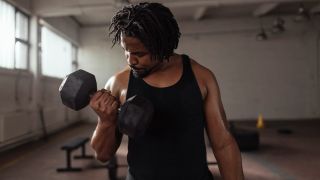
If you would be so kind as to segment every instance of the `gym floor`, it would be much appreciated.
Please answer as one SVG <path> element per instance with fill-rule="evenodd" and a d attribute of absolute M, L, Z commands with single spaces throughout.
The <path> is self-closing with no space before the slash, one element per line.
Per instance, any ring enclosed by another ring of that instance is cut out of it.
<path fill-rule="evenodd" d="M 263 180 L 286 179 L 290 180 L 301 179 L 306 180 L 319 179 L 320 175 L 320 158 L 319 154 L 320 150 L 320 145 L 319 141 L 320 133 L 320 121 L 312 120 L 307 121 L 273 122 L 267 123 L 265 129 L 260 130 L 260 149 L 256 151 L 246 152 L 242 152 L 243 164 L 246 179 L 253 180 Z M 47 141 L 38 141 L 30 143 L 0 154 L 0 180 L 36 180 L 40 179 L 53 180 L 84 180 L 93 179 L 97 180 L 108 179 L 108 172 L 106 168 L 97 168 L 100 164 L 96 161 L 91 159 L 77 160 L 72 161 L 72 166 L 84 168 L 82 172 L 71 172 L 57 173 L 56 168 L 65 166 L 65 152 L 60 150 L 61 145 L 69 139 L 79 136 L 90 136 L 96 124 L 88 124 L 80 123 L 66 129 L 49 137 Z M 117 154 L 119 164 L 126 164 L 127 141 L 125 138 Z M 214 175 L 215 179 L 221 179 L 216 164 L 209 167 Z M 125 179 L 127 169 L 123 167 L 118 169 L 118 176 L 121 180 Z M 291 134 L 282 134 L 277 131 L 282 128 L 293 130 Z M 240 122 L 235 125 L 240 126 L 254 127 L 253 123 Z M 208 161 L 214 161 L 214 158 L 208 146 Z M 88 154 L 93 154 L 88 143 L 87 150 Z M 72 154 L 79 154 L 81 150 L 78 150 Z"/>

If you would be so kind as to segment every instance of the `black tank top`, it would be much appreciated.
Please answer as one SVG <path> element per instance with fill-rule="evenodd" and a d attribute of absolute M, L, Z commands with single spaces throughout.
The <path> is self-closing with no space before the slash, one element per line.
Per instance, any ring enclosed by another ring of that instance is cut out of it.
<path fill-rule="evenodd" d="M 189 57 L 182 54 L 183 66 L 183 73 L 179 81 L 175 84 L 169 87 L 161 88 L 151 86 L 141 79 L 133 76 L 132 71 L 130 75 L 127 94 L 127 99 L 137 94 L 146 97 L 153 103 L 155 111 L 153 120 L 143 136 L 133 139 L 129 138 L 128 150 L 128 154 L 127 158 L 129 166 L 129 173 L 133 176 L 134 180 L 202 180 L 213 179 L 208 169 L 206 158 L 206 150 L 204 138 L 204 134 L 205 120 L 202 95 L 192 70 Z"/>

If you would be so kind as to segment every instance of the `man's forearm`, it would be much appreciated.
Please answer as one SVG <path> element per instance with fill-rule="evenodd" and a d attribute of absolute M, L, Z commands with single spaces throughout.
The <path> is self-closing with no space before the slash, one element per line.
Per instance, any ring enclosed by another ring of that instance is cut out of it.
<path fill-rule="evenodd" d="M 217 160 L 220 172 L 221 175 L 224 180 L 242 180 L 244 179 L 241 156 L 239 149 L 234 139 L 230 137 L 230 141 L 224 147 L 220 149 L 215 152 L 215 156 Z"/>
<path fill-rule="evenodd" d="M 106 123 L 104 123 L 99 120 L 98 119 L 98 123 L 91 140 L 91 147 L 95 150 L 97 159 L 103 162 L 108 161 L 115 153 L 120 144 L 118 135 L 117 134 L 116 124 Z"/>

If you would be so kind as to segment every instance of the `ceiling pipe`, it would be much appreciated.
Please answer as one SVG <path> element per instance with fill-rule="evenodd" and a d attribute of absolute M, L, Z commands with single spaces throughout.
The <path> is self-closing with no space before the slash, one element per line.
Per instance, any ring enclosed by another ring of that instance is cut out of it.
<path fill-rule="evenodd" d="M 268 4 L 263 4 L 258 7 L 253 13 L 254 18 L 255 17 L 259 17 L 263 16 L 267 14 L 276 8 L 279 4 L 280 3 L 266 3 Z"/>
<path fill-rule="evenodd" d="M 198 21 L 204 18 L 204 17 L 206 13 L 208 8 L 203 6 L 204 7 L 201 7 L 197 8 L 194 14 L 193 19 L 197 21 Z"/>

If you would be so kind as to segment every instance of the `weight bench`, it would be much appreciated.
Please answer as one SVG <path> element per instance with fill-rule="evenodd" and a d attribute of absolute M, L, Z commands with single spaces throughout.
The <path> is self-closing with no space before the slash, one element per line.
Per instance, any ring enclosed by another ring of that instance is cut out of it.
<path fill-rule="evenodd" d="M 75 156 L 73 157 L 76 159 L 90 159 L 94 158 L 94 157 L 90 155 L 86 155 L 85 147 L 86 143 L 91 139 L 88 137 L 78 137 L 76 138 L 75 138 L 70 141 L 69 141 L 61 147 L 61 150 L 65 150 L 66 152 L 66 167 L 64 168 L 56 168 L 57 172 L 76 171 L 82 171 L 82 168 L 78 168 L 72 167 L 71 162 L 71 152 L 81 147 L 81 155 Z"/>
<path fill-rule="evenodd" d="M 260 136 L 258 131 L 255 129 L 246 128 L 242 127 L 235 127 L 233 122 L 230 122 L 230 131 L 238 145 L 240 151 L 250 151 L 259 149 L 260 140 L 259 136 Z"/>

